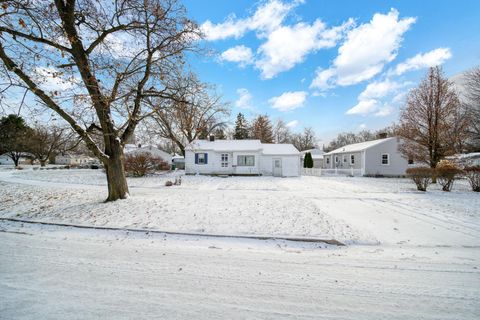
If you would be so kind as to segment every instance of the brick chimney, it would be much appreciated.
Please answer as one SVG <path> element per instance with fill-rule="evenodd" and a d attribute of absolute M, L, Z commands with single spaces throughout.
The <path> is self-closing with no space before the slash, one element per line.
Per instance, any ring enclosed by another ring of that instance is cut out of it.
<path fill-rule="evenodd" d="M 211 142 L 215 141 L 215 136 L 214 135 L 210 135 L 209 137 L 209 141 Z"/>

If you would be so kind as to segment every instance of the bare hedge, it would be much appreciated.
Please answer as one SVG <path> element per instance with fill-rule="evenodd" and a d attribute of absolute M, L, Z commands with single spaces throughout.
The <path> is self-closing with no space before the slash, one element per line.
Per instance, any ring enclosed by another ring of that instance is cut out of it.
<path fill-rule="evenodd" d="M 463 171 L 465 176 L 471 185 L 472 191 L 476 192 L 480 192 L 480 166 L 471 166 L 470 167 L 466 167 Z"/>
<path fill-rule="evenodd" d="M 125 157 L 124 165 L 127 175 L 135 177 L 141 177 L 154 172 L 158 170 L 167 170 L 171 167 L 162 158 L 156 157 L 149 153 L 137 153 L 133 154 L 127 154 Z"/>
<path fill-rule="evenodd" d="M 433 169 L 429 167 L 417 167 L 413 168 L 410 168 L 406 170 L 406 172 L 407 176 L 413 180 L 417 187 L 417 190 L 422 191 L 426 191 L 428 186 L 430 183 L 432 179 L 432 177 L 434 173 L 434 169 Z"/>

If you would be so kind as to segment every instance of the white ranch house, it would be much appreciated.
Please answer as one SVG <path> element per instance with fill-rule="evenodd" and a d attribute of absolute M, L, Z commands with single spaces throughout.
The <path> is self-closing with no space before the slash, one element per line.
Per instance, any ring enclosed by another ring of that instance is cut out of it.
<path fill-rule="evenodd" d="M 300 152 L 291 144 L 263 144 L 258 140 L 216 140 L 212 138 L 209 140 L 198 140 L 194 141 L 187 146 L 185 152 L 185 164 L 186 174 L 204 174 L 227 175 L 270 175 L 282 177 L 292 177 L 300 175 Z"/>
<path fill-rule="evenodd" d="M 405 172 L 408 167 L 408 160 L 404 158 L 398 150 L 400 140 L 395 136 L 390 138 L 380 139 L 371 141 L 353 144 L 345 146 L 324 154 L 323 168 L 334 172 L 365 176 L 400 176 L 405 175 Z"/>
<path fill-rule="evenodd" d="M 95 158 L 90 157 L 86 155 L 68 153 L 64 153 L 56 156 L 55 157 L 55 164 L 64 165 L 80 165 L 89 164 L 95 162 Z"/>
<path fill-rule="evenodd" d="M 127 144 L 126 146 L 125 144 L 125 149 L 124 153 L 127 155 L 146 154 L 148 153 L 155 157 L 161 158 L 161 159 L 169 164 L 171 164 L 172 160 L 172 155 L 154 146 L 148 145 L 142 146 L 141 144 L 137 145 L 133 144 Z"/>

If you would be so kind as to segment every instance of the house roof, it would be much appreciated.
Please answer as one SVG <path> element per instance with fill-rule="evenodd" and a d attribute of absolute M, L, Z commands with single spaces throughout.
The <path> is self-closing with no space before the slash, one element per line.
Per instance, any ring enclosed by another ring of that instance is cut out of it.
<path fill-rule="evenodd" d="M 352 144 L 344 146 L 329 152 L 324 155 L 330 155 L 340 153 L 345 153 L 362 151 L 374 146 L 378 145 L 390 140 L 397 139 L 396 137 L 392 137 L 388 138 L 380 139 L 370 141 Z"/>
<path fill-rule="evenodd" d="M 186 147 L 187 150 L 201 150 L 224 151 L 258 151 L 262 149 L 262 145 L 260 140 L 217 140 L 213 141 L 205 140 L 195 140 Z"/>
<path fill-rule="evenodd" d="M 261 151 L 265 155 L 298 155 L 299 151 L 291 144 L 263 144 L 258 140 L 217 140 L 213 141 L 203 140 L 195 140 L 186 147 L 186 150 L 210 150 L 219 152 L 226 151 L 230 152 L 249 151 Z"/>
<path fill-rule="evenodd" d="M 291 144 L 261 144 L 261 145 L 263 149 L 262 153 L 266 155 L 298 155 L 300 152 Z"/>

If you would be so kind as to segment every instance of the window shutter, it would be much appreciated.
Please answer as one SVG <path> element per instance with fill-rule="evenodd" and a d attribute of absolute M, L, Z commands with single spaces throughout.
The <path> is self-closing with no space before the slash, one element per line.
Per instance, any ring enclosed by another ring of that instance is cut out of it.
<path fill-rule="evenodd" d="M 205 153 L 204 156 L 205 160 L 205 164 L 208 164 L 208 153 Z"/>
<path fill-rule="evenodd" d="M 199 154 L 195 153 L 195 164 L 198 164 L 198 155 Z"/>

